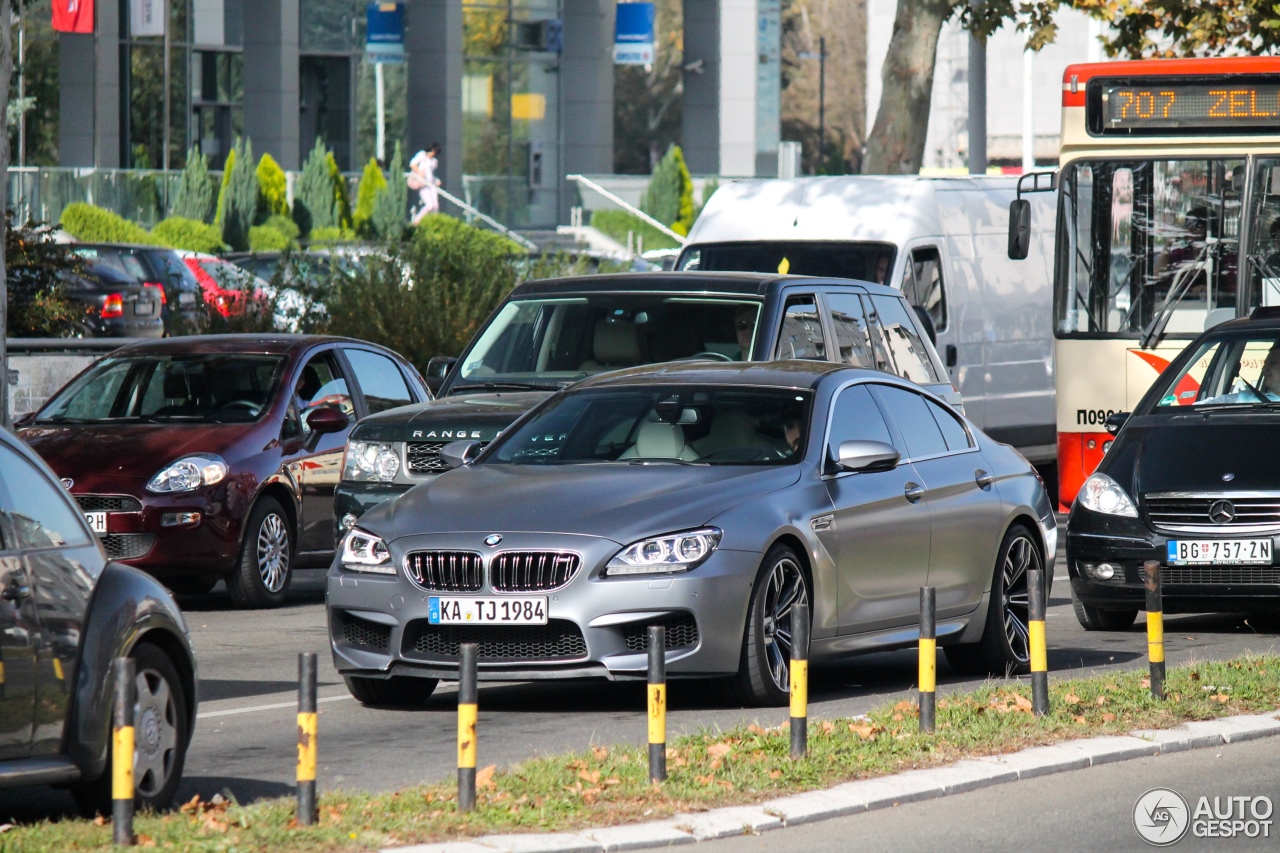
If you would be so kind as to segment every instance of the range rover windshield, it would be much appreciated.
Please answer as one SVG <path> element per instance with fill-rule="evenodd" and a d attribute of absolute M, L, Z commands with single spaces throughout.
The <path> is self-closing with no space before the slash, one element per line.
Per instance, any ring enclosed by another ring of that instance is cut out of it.
<path fill-rule="evenodd" d="M 1280 333 L 1268 332 L 1245 337 L 1235 336 L 1203 341 L 1192 359 L 1177 374 L 1167 373 L 1160 380 L 1161 389 L 1155 412 L 1175 410 L 1183 407 L 1204 410 L 1221 408 L 1233 410 L 1280 407 Z"/>
<path fill-rule="evenodd" d="M 694 358 L 731 362 L 749 359 L 762 303 L 752 300 L 663 294 L 602 294 L 579 297 L 512 300 L 503 307 L 462 359 L 458 380 L 451 390 L 479 387 L 556 388 L 595 373 L 638 365 Z"/>
<path fill-rule="evenodd" d="M 797 462 L 803 455 L 810 408 L 810 394 L 792 389 L 728 388 L 678 385 L 588 389 L 559 396 L 507 437 L 483 459 L 483 464 L 546 464 L 591 463 L 743 465 L 779 465 Z"/>
<path fill-rule="evenodd" d="M 281 376 L 282 356 L 226 354 L 186 354 L 106 358 L 50 401 L 35 418 L 36 423 L 93 423 L 126 421 L 207 423 L 254 422 L 261 417 Z"/>
<path fill-rule="evenodd" d="M 892 269 L 895 251 L 891 244 L 863 242 L 811 241 L 759 241 L 710 244 L 701 244 L 684 251 L 677 264 L 679 270 L 734 271 L 848 278 L 885 284 Z"/>

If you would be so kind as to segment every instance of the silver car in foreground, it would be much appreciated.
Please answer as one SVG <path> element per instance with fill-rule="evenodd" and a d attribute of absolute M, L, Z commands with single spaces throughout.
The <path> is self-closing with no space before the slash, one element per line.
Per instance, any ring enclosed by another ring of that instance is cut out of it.
<path fill-rule="evenodd" d="M 677 363 L 629 369 L 584 380 L 533 409 L 474 459 L 476 442 L 456 442 L 444 451 L 457 468 L 368 512 L 346 538 L 328 577 L 327 605 L 334 662 L 355 697 L 368 704 L 415 704 L 431 694 L 439 678 L 456 679 L 460 643 L 478 642 L 480 679 L 644 678 L 648 625 L 665 624 L 669 678 L 731 676 L 742 701 L 756 705 L 786 701 L 793 605 L 812 603 L 812 660 L 913 645 L 917 640 L 919 587 L 937 588 L 937 635 L 953 667 L 1004 674 L 1027 669 L 1027 569 L 1040 566 L 1051 576 L 1057 529 L 1045 487 L 1017 451 L 992 441 L 939 399 L 906 381 L 878 372 L 809 361 L 763 363 Z"/>

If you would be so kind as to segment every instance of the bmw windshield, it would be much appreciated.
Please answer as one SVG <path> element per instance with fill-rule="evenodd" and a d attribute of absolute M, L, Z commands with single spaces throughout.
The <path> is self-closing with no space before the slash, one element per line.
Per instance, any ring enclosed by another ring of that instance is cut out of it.
<path fill-rule="evenodd" d="M 480 464 L 628 463 L 633 464 L 782 465 L 798 461 L 803 455 L 810 411 L 810 393 L 793 389 L 687 386 L 591 388 L 557 397 L 497 443 Z"/>

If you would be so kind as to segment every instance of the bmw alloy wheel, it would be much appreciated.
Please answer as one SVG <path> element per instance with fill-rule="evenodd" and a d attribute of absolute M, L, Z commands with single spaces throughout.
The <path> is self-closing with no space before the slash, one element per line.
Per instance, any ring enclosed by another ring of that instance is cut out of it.
<path fill-rule="evenodd" d="M 1041 568 L 1038 550 L 1027 535 L 1019 533 L 1007 547 L 1002 570 L 1001 597 L 1002 615 L 1006 641 L 1010 651 L 1018 661 L 1025 664 L 1030 661 L 1029 642 L 1029 603 L 1028 570 Z"/>
<path fill-rule="evenodd" d="M 802 569 L 793 558 L 786 556 L 776 562 L 765 582 L 763 624 L 763 640 L 768 671 L 775 687 L 780 691 L 788 692 L 790 688 L 789 665 L 792 649 L 792 611 L 797 604 L 808 602 L 808 594 Z"/>

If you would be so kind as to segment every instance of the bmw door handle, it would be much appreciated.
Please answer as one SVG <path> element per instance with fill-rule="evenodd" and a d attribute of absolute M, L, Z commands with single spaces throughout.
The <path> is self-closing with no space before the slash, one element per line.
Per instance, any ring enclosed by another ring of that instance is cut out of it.
<path fill-rule="evenodd" d="M 993 475 L 981 469 L 975 470 L 975 481 L 978 486 L 983 489 L 987 489 L 991 486 L 995 479 Z"/>
<path fill-rule="evenodd" d="M 925 489 L 921 486 L 913 482 L 908 482 L 905 486 L 904 495 L 908 501 L 914 504 L 919 502 L 923 497 L 925 493 Z"/>

